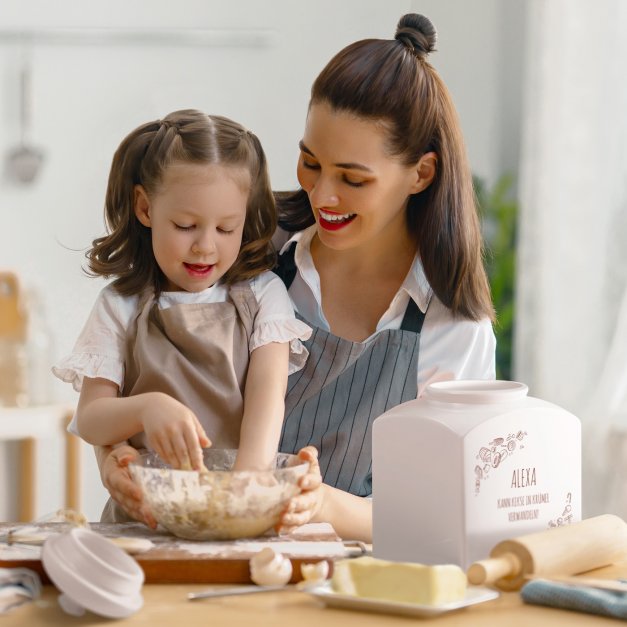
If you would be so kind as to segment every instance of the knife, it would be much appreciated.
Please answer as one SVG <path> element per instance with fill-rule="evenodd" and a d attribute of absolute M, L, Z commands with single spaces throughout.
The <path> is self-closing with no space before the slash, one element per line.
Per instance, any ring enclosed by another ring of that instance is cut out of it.
<path fill-rule="evenodd" d="M 280 585 L 262 586 L 255 585 L 235 586 L 231 587 L 211 589 L 194 593 L 188 593 L 187 600 L 193 600 L 231 596 L 271 592 L 295 590 L 301 590 L 306 587 L 298 584 L 284 584 Z"/>

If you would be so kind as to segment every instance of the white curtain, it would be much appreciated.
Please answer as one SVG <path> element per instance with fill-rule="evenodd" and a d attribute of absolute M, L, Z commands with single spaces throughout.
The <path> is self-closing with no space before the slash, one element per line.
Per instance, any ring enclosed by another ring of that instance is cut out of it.
<path fill-rule="evenodd" d="M 627 40 L 627 3 L 621 0 L 529 0 L 528 11 L 520 184 L 520 208 L 514 377 L 529 384 L 531 394 L 565 407 L 582 419 L 584 436 L 584 516 L 610 511 L 627 517 Z"/>

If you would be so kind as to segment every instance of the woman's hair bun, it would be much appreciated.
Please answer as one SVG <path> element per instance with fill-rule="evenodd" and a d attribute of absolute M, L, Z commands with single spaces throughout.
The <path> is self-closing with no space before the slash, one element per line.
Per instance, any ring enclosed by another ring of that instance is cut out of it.
<path fill-rule="evenodd" d="M 437 33 L 431 21 L 425 16 L 418 14 L 406 14 L 400 20 L 398 24 L 395 36 L 396 40 L 401 42 L 415 53 L 420 58 L 424 58 L 430 53 L 434 51 L 437 38 Z"/>

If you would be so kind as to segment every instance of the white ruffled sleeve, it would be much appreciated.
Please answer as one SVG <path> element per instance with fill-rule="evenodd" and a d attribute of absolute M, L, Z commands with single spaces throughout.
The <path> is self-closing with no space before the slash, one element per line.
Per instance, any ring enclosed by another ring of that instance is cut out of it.
<path fill-rule="evenodd" d="M 65 382 L 71 383 L 75 391 L 80 392 L 84 377 L 106 379 L 115 383 L 121 391 L 123 385 L 126 332 L 136 305 L 136 297 L 123 297 L 116 293 L 111 287 L 107 286 L 100 293 L 71 353 L 63 358 L 53 366 L 52 371 L 55 376 Z"/>
<path fill-rule="evenodd" d="M 290 346 L 289 369 L 289 375 L 299 370 L 304 366 L 309 353 L 302 342 L 311 336 L 312 330 L 308 325 L 296 318 L 288 293 L 282 281 L 273 272 L 265 272 L 251 280 L 251 286 L 259 305 L 259 310 L 255 319 L 255 324 L 249 347 L 250 352 L 259 347 L 272 342 L 289 342 Z"/>

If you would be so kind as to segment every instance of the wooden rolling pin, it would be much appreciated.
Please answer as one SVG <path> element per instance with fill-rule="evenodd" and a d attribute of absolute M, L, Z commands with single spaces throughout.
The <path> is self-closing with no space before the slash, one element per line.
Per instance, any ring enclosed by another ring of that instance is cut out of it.
<path fill-rule="evenodd" d="M 468 581 L 473 584 L 494 584 L 504 590 L 518 590 L 526 581 L 528 576 L 562 576 L 573 575 L 612 564 L 617 561 L 627 558 L 627 523 L 617 516 L 606 514 L 568 525 L 562 526 L 500 542 L 492 550 L 488 559 L 472 563 L 467 572 Z"/>

